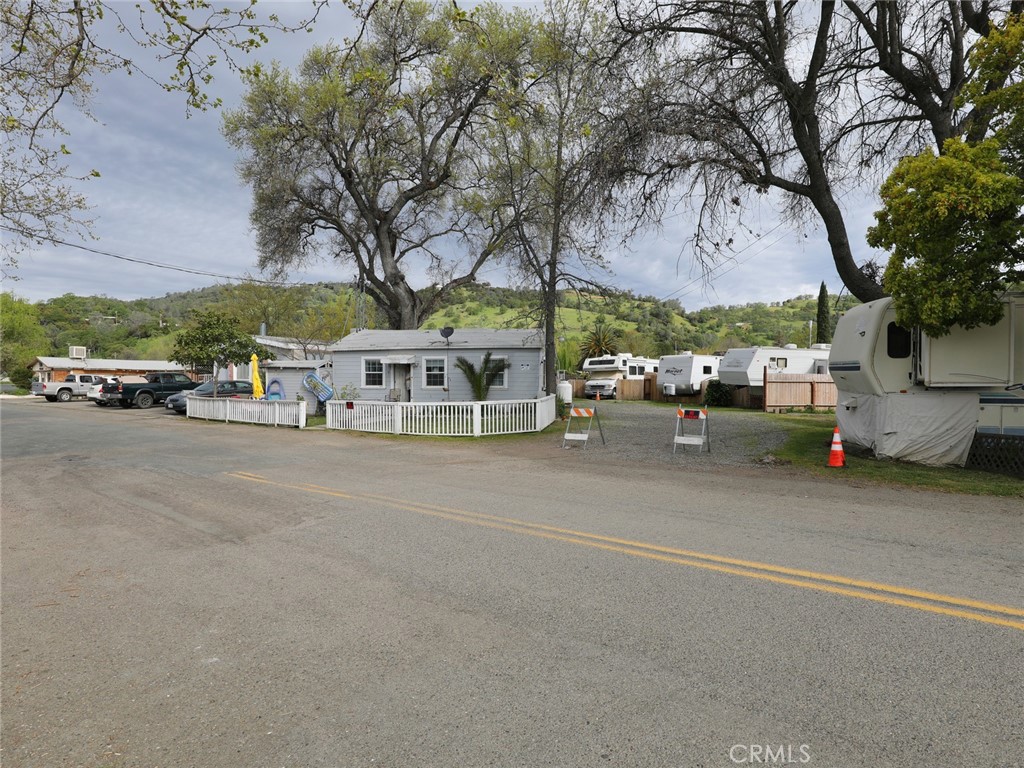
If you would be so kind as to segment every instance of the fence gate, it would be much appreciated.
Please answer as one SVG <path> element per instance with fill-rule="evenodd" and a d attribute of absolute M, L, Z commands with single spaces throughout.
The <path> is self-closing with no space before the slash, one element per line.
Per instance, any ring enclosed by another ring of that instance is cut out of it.
<path fill-rule="evenodd" d="M 563 440 L 563 448 L 567 447 L 570 441 L 581 441 L 585 450 L 593 423 L 596 421 L 603 444 L 606 443 L 596 407 L 580 408 L 572 407 Z"/>
<path fill-rule="evenodd" d="M 673 455 L 679 445 L 696 445 L 700 447 L 698 452 L 702 452 L 705 446 L 710 454 L 710 441 L 708 421 L 708 412 L 706 408 L 678 408 L 675 432 L 673 442 Z M 692 428 L 688 434 L 687 430 L 688 423 Z"/>

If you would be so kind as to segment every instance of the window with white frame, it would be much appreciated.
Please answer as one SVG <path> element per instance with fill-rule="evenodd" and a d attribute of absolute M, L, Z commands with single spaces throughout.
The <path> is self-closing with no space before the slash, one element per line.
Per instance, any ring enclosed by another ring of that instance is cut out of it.
<path fill-rule="evenodd" d="M 446 358 L 423 358 L 423 386 L 426 388 L 442 388 L 447 386 L 446 373 Z"/>
<path fill-rule="evenodd" d="M 498 373 L 494 379 L 492 385 L 493 388 L 504 389 L 508 388 L 507 377 L 509 369 L 508 366 L 509 359 L 505 356 L 491 356 L 491 363 L 493 364 L 504 361 L 506 365 L 505 369 Z"/>
<path fill-rule="evenodd" d="M 363 358 L 362 375 L 362 386 L 365 388 L 384 388 L 384 366 L 382 360 L 378 358 Z"/>

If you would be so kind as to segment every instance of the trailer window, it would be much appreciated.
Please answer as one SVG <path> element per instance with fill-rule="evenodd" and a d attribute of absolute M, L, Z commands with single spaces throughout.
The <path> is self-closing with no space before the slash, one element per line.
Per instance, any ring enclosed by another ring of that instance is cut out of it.
<path fill-rule="evenodd" d="M 708 375 L 712 374 L 712 366 L 708 365 L 704 365 L 702 370 L 703 374 Z"/>
<path fill-rule="evenodd" d="M 887 327 L 887 353 L 889 358 L 898 359 L 902 359 L 910 357 L 911 353 L 911 335 L 909 331 L 899 326 L 894 322 L 890 322 Z"/>

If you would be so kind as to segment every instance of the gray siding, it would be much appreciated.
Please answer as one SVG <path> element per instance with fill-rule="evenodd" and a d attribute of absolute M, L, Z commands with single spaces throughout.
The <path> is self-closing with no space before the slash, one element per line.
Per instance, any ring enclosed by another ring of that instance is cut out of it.
<path fill-rule="evenodd" d="M 286 368 L 278 369 L 267 366 L 260 371 L 265 390 L 270 391 L 271 382 L 275 380 L 279 381 L 284 391 L 283 400 L 295 401 L 298 394 L 305 399 L 307 415 L 313 415 L 316 410 L 317 401 L 315 395 L 303 385 L 302 381 L 304 376 L 311 370 L 316 370 L 316 361 L 310 361 L 311 365 L 307 368 Z M 326 374 L 326 369 L 321 369 L 319 375 L 323 378 Z"/>
<path fill-rule="evenodd" d="M 418 402 L 468 401 L 472 399 L 471 389 L 463 373 L 455 366 L 458 356 L 464 356 L 479 367 L 487 350 L 465 348 L 448 352 L 443 347 L 427 349 L 397 349 L 384 352 L 376 350 L 355 350 L 335 351 L 331 353 L 335 386 L 339 388 L 349 385 L 363 400 L 384 400 L 393 388 L 404 389 L 406 371 L 410 372 L 410 401 Z M 488 400 L 515 400 L 536 398 L 541 388 L 541 350 L 534 348 L 499 348 L 492 350 L 492 358 L 508 358 L 509 366 L 505 373 L 506 383 L 504 387 L 494 386 L 489 391 Z M 413 358 L 412 367 L 389 363 L 383 366 L 383 387 L 363 387 L 363 360 L 387 358 Z M 449 390 L 426 386 L 426 359 L 443 359 L 447 367 Z"/>

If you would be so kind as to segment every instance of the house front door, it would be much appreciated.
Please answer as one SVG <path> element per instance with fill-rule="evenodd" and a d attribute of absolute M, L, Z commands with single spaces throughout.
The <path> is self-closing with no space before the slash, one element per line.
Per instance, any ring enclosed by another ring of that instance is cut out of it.
<path fill-rule="evenodd" d="M 393 364 L 391 367 L 392 376 L 390 388 L 398 393 L 400 402 L 409 402 L 411 399 L 412 375 L 412 368 L 410 364 Z"/>

